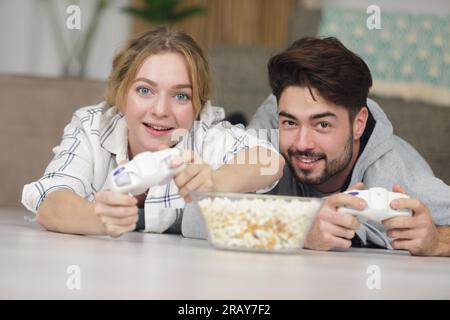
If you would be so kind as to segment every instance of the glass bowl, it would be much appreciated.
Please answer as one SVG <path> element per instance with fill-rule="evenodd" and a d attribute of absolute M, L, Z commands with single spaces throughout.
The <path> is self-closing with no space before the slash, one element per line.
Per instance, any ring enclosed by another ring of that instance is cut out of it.
<path fill-rule="evenodd" d="M 309 198 L 239 193 L 210 193 L 194 192 L 191 197 L 201 213 L 206 225 L 209 242 L 215 247 L 221 249 L 272 252 L 282 252 L 287 253 L 296 252 L 302 248 L 310 227 L 323 202 L 321 198 Z"/>

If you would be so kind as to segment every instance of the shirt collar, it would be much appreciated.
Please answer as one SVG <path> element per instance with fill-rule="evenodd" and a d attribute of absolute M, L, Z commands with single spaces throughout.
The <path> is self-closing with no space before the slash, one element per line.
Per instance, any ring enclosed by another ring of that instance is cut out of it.
<path fill-rule="evenodd" d="M 225 112 L 223 108 L 214 106 L 211 105 L 210 101 L 207 101 L 202 109 L 201 113 L 200 114 L 200 122 L 202 122 L 209 126 L 216 124 L 216 123 L 224 120 L 225 116 Z"/>
<path fill-rule="evenodd" d="M 117 163 L 129 160 L 128 155 L 128 131 L 125 119 L 122 113 L 115 107 L 111 107 L 106 111 L 105 116 L 106 121 L 100 134 L 101 144 L 103 148 L 112 154 L 116 155 L 116 159 Z"/>

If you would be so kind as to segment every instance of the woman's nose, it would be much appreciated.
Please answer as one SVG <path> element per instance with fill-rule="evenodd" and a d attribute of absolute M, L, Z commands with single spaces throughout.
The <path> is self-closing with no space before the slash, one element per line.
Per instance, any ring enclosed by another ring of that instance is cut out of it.
<path fill-rule="evenodd" d="M 152 114 L 159 117 L 163 117 L 167 115 L 168 111 L 167 99 L 164 96 L 160 95 L 162 96 L 158 96 L 153 105 L 151 109 Z"/>

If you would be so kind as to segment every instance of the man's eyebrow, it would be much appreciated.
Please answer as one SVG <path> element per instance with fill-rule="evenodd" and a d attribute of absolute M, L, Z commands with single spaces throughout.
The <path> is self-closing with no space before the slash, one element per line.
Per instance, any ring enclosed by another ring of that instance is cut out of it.
<path fill-rule="evenodd" d="M 152 86 L 157 87 L 158 85 L 157 83 L 147 78 L 141 77 L 134 80 L 133 83 L 135 82 L 142 81 L 147 83 L 151 85 Z M 190 84 L 179 84 L 172 87 L 175 89 L 180 89 L 187 88 L 192 89 L 192 85 Z"/>
<path fill-rule="evenodd" d="M 327 117 L 332 117 L 337 118 L 336 114 L 335 114 L 331 112 L 326 112 L 322 113 L 316 114 L 310 116 L 311 121 L 312 120 L 315 120 Z"/>
<path fill-rule="evenodd" d="M 291 119 L 296 121 L 297 119 L 296 117 L 291 114 L 284 111 L 280 111 L 278 115 L 281 116 Z"/>

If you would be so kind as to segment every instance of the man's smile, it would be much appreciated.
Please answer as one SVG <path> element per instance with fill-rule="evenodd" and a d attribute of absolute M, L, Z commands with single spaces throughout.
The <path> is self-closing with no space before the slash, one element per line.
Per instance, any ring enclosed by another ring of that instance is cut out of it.
<path fill-rule="evenodd" d="M 293 156 L 291 157 L 293 165 L 296 169 L 305 170 L 311 170 L 316 168 L 320 163 L 320 161 L 324 159 L 323 157 L 313 157 L 297 156 Z"/>

